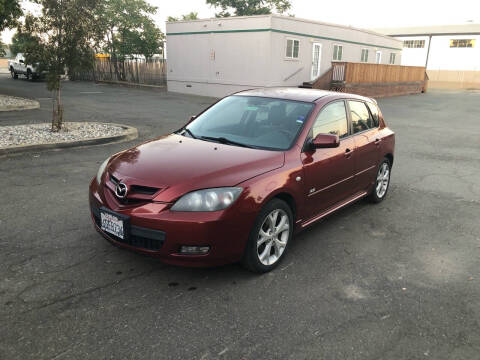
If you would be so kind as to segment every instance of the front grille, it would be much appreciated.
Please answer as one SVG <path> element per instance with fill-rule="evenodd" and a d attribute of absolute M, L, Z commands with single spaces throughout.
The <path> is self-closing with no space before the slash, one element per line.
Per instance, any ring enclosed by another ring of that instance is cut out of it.
<path fill-rule="evenodd" d="M 108 233 L 104 233 L 110 237 L 114 240 L 118 242 L 126 244 L 137 248 L 149 250 L 160 250 L 165 240 L 165 232 L 131 225 L 130 228 L 130 233 L 127 239 L 122 239 Z M 96 224 L 101 230 L 100 210 L 92 205 L 92 213 Z"/>
<path fill-rule="evenodd" d="M 132 193 L 142 194 L 149 195 L 154 195 L 159 189 L 157 188 L 139 185 L 132 185 L 131 188 Z"/>
<path fill-rule="evenodd" d="M 146 186 L 142 185 L 137 185 L 135 184 L 130 186 L 130 193 L 135 194 L 149 195 L 153 195 L 160 190 L 159 188 Z M 110 175 L 110 180 L 115 186 L 120 182 L 117 178 L 112 175 Z"/>
<path fill-rule="evenodd" d="M 112 175 L 110 177 L 110 181 L 116 185 L 119 183 L 119 180 Z"/>

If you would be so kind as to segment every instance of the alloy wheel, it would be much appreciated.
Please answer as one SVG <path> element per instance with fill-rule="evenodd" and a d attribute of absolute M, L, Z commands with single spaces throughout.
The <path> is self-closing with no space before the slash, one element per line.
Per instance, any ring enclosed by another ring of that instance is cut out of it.
<path fill-rule="evenodd" d="M 268 214 L 264 220 L 262 225 L 260 228 L 257 240 L 257 255 L 260 262 L 264 265 L 271 265 L 275 263 L 279 260 L 285 249 L 290 235 L 290 221 L 286 212 L 281 209 L 275 209 Z"/>
<path fill-rule="evenodd" d="M 383 162 L 378 172 L 376 182 L 376 194 L 379 199 L 383 198 L 386 193 L 388 188 L 390 175 L 390 171 L 389 166 L 387 162 Z"/>

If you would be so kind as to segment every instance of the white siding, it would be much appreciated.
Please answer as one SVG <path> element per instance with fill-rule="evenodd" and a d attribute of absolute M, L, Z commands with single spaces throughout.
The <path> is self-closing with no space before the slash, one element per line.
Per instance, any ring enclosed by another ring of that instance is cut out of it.
<path fill-rule="evenodd" d="M 430 51 L 427 70 L 471 70 L 473 71 L 480 70 L 480 35 L 449 35 L 443 36 L 434 35 L 431 40 Z M 401 40 L 425 40 L 425 48 L 403 48 L 402 65 L 415 66 L 425 66 L 427 56 L 429 36 L 417 36 L 413 37 L 397 37 Z M 450 48 L 450 39 L 475 39 L 475 46 L 472 48 Z"/>
<path fill-rule="evenodd" d="M 268 16 L 238 17 L 167 23 L 168 71 L 168 89 L 172 91 L 212 96 L 223 96 L 232 92 L 250 88 L 268 86 L 297 86 L 311 79 L 312 49 L 314 41 L 322 44 L 320 72 L 321 74 L 330 68 L 333 55 L 333 44 L 343 45 L 343 54 L 342 61 L 360 62 L 362 49 L 369 48 L 369 62 L 375 62 L 375 51 L 382 50 L 382 63 L 388 64 L 390 52 L 396 52 L 396 63 L 400 63 L 401 55 L 401 41 L 366 31 L 329 24 L 318 23 L 300 19 L 266 15 Z M 286 58 L 287 37 L 300 40 L 298 59 Z"/>

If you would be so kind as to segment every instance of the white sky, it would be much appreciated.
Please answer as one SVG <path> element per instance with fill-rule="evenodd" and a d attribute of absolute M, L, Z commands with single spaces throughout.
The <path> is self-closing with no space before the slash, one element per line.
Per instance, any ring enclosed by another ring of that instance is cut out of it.
<path fill-rule="evenodd" d="M 454 24 L 460 24 L 469 21 L 480 23 L 480 0 L 458 0 L 454 1 L 434 0 L 402 0 L 398 1 L 384 0 L 291 0 L 292 8 L 288 13 L 293 13 L 296 17 L 366 28 L 412 26 Z M 146 0 L 159 8 L 154 18 L 160 28 L 165 32 L 165 22 L 168 16 L 178 17 L 192 11 L 198 12 L 199 18 L 213 17 L 216 11 L 215 9 L 206 4 L 205 0 Z M 13 32 L 8 30 L 1 34 L 3 43 L 9 43 Z M 23 7 L 29 9 L 31 5 L 25 2 Z"/>

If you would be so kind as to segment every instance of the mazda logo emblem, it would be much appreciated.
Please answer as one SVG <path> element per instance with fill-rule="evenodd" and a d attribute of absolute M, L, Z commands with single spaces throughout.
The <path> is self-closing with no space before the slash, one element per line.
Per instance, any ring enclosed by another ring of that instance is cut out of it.
<path fill-rule="evenodd" d="M 125 184 L 121 182 L 117 184 L 115 189 L 115 193 L 118 198 L 122 199 L 126 198 L 128 190 L 127 185 L 125 185 Z"/>

